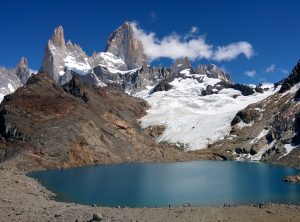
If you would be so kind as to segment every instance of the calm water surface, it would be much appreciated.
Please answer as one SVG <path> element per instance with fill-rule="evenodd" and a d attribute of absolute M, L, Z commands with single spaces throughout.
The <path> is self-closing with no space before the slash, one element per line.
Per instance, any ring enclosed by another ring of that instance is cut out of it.
<path fill-rule="evenodd" d="M 57 200 L 61 201 L 72 202 L 83 204 L 95 204 L 105 206 L 152 207 L 168 206 L 170 204 L 173 206 L 188 203 L 196 205 L 216 205 L 225 203 L 230 204 L 244 204 L 265 202 L 284 203 L 291 203 L 300 204 L 300 184 L 290 184 L 282 181 L 283 176 L 292 175 L 298 173 L 297 169 L 259 163 L 227 161 L 193 161 L 195 162 L 171 163 L 164 164 L 160 163 L 135 163 L 125 164 L 103 165 L 60 170 L 42 171 L 30 173 L 29 176 L 36 178 L 45 186 L 50 190 L 57 194 Z"/>

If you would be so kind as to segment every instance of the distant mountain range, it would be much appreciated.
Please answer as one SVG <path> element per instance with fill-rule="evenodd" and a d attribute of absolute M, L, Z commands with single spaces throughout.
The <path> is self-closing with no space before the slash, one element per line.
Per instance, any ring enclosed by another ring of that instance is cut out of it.
<path fill-rule="evenodd" d="M 177 59 L 171 67 L 154 67 L 149 63 L 140 40 L 136 38 L 131 23 L 125 22 L 109 36 L 105 52 L 95 52 L 89 57 L 80 46 L 70 41 L 65 41 L 63 27 L 59 26 L 54 31 L 46 46 L 42 64 L 37 75 L 30 73 L 27 58 L 22 58 L 17 66 L 11 69 L 0 67 L 0 100 L 4 99 L 0 106 L 0 162 L 6 161 L 15 164 L 26 163 L 26 168 L 39 167 L 52 168 L 58 165 L 63 167 L 106 162 L 187 160 L 192 159 L 233 159 L 271 162 L 300 167 L 299 130 L 299 102 L 300 63 L 298 63 L 288 78 L 277 84 L 243 85 L 234 83 L 222 69 L 212 64 L 200 64 L 193 67 L 188 58 Z"/>

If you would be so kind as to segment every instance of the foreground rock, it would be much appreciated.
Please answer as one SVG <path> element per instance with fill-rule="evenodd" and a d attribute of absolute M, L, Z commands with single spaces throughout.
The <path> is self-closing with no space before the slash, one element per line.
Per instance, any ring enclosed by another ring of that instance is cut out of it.
<path fill-rule="evenodd" d="M 283 181 L 293 183 L 300 183 L 300 173 L 299 175 L 289 176 L 283 178 Z"/>

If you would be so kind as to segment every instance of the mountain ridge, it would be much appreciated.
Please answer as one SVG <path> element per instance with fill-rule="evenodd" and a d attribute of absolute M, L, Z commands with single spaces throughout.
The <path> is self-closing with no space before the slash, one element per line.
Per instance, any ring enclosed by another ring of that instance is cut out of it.
<path fill-rule="evenodd" d="M 99 163 L 135 161 L 162 161 L 203 159 L 229 159 L 271 162 L 299 167 L 296 156 L 299 152 L 298 135 L 300 85 L 299 61 L 289 77 L 278 84 L 262 84 L 254 86 L 233 83 L 229 75 L 220 68 L 212 64 L 199 64 L 193 67 L 188 57 L 176 59 L 170 67 L 156 67 L 149 65 L 141 44 L 135 37 L 130 23 L 125 22 L 109 36 L 106 52 L 95 52 L 90 56 L 77 44 L 65 40 L 63 26 L 58 26 L 47 43 L 42 65 L 38 74 L 31 77 L 26 58 L 22 58 L 17 66 L 11 70 L 0 68 L 3 80 L 3 100 L 0 106 L 0 116 L 1 120 L 0 133 L 2 138 L 0 162 L 15 159 L 20 152 L 26 160 L 29 168 L 31 163 L 36 167 L 53 167 L 56 163 L 63 167 L 87 164 Z M 79 152 L 87 154 L 81 160 Z M 57 158 L 54 165 L 51 154 Z M 68 128 L 68 121 L 73 127 Z M 18 158 L 18 165 L 23 161 Z M 59 129 L 53 132 L 48 129 Z"/>

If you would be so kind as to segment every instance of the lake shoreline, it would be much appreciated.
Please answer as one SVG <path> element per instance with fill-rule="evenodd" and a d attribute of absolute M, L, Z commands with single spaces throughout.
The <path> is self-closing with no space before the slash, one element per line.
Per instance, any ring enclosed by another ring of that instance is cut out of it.
<path fill-rule="evenodd" d="M 51 192 L 44 187 L 36 180 L 27 176 L 28 171 L 22 171 L 15 168 L 6 169 L 2 168 L 0 172 L 1 187 L 0 192 L 0 212 L 1 216 L 0 221 L 77 221 L 90 221 L 93 217 L 93 213 L 103 217 L 103 221 L 242 221 L 298 221 L 300 217 L 300 205 L 294 205 L 274 204 L 260 205 L 247 205 L 207 206 L 191 207 L 187 206 L 164 208 L 122 208 L 102 207 L 60 202 L 54 200 L 55 194 Z"/>

